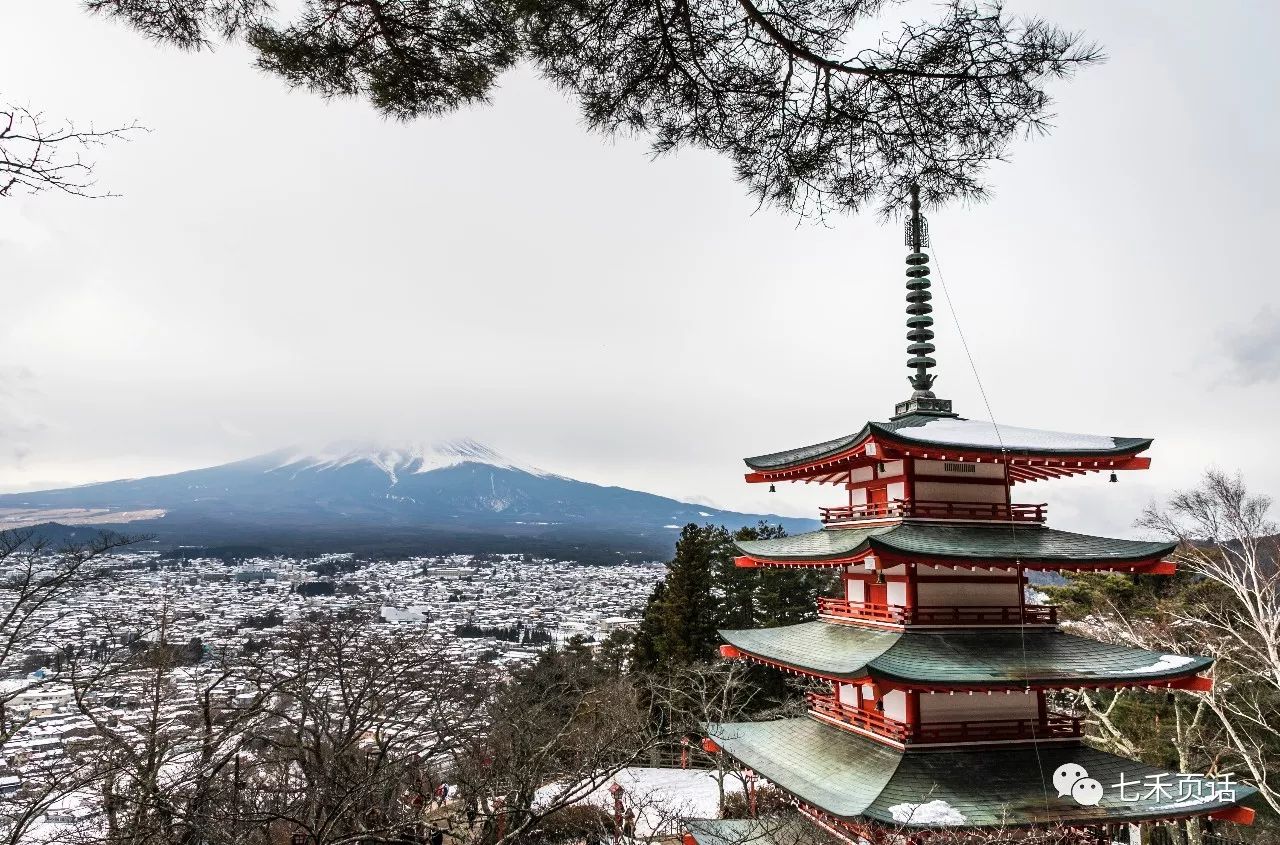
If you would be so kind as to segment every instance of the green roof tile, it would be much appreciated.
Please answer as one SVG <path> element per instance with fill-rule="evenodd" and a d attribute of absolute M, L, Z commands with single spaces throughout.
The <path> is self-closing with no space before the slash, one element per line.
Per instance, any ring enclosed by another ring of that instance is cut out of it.
<path fill-rule="evenodd" d="M 1173 551 L 1177 543 L 1124 540 L 1074 533 L 1038 526 L 963 526 L 911 523 L 904 523 L 882 539 L 885 547 L 904 553 L 950 557 L 978 557 L 1040 561 L 1108 562 L 1118 560 L 1139 560 L 1159 557 Z"/>
<path fill-rule="evenodd" d="M 831 528 L 768 540 L 736 541 L 735 545 L 744 554 L 765 561 L 817 561 L 851 556 L 870 549 L 901 554 L 954 559 L 1018 560 L 1028 562 L 1103 563 L 1154 559 L 1169 553 L 1177 546 L 1173 543 L 1125 540 L 1073 533 L 1039 526 L 1001 525 L 949 525 L 926 522 L 904 522 L 899 524 L 866 528 Z"/>
<path fill-rule="evenodd" d="M 836 728 L 828 728 L 808 717 L 765 722 L 708 725 L 708 733 L 732 757 L 798 797 L 836 816 L 851 818 L 859 816 L 875 801 L 890 782 L 903 755 L 888 747 L 871 741 L 850 745 L 845 740 L 854 736 Z"/>
<path fill-rule="evenodd" d="M 730 644 L 754 655 L 794 666 L 806 668 L 841 677 L 857 677 L 865 673 L 873 661 L 895 646 L 902 636 L 901 632 L 817 622 L 810 622 L 786 627 L 719 631 L 721 637 Z"/>
<path fill-rule="evenodd" d="M 749 467 L 756 470 L 771 470 L 782 469 L 798 464 L 802 464 L 828 456 L 838 454 L 855 445 L 867 437 L 871 430 L 869 423 L 856 433 L 811 445 L 743 459 Z"/>
<path fill-rule="evenodd" d="M 866 676 L 916 685 L 997 686 L 1026 683 L 1088 686 L 1097 683 L 1161 682 L 1196 674 L 1212 665 L 1211 658 L 1170 655 L 1074 636 L 1054 630 L 984 629 L 936 631 L 887 631 L 823 622 L 812 622 L 789 626 L 748 630 L 721 630 L 723 640 L 751 655 L 831 677 L 852 678 Z"/>
<path fill-rule="evenodd" d="M 757 819 L 685 819 L 682 824 L 683 830 L 692 835 L 699 845 L 815 845 L 812 828 L 799 822 L 795 817 L 768 817 Z"/>
<path fill-rule="evenodd" d="M 708 732 L 728 754 L 795 796 L 833 815 L 850 820 L 861 818 L 910 827 L 982 827 L 1035 824 L 1110 824 L 1204 814 L 1245 801 L 1257 791 L 1237 783 L 1234 796 L 1213 797 L 1210 780 L 1197 775 L 1181 775 L 1080 745 L 900 752 L 846 731 L 805 718 L 766 722 L 708 725 Z M 1056 769 L 1067 762 L 1077 764 L 1104 786 L 1103 800 L 1096 807 L 1083 806 L 1069 797 L 1059 797 L 1051 779 Z M 1188 793 L 1186 800 L 1150 788 L 1158 775 L 1174 794 L 1180 787 Z M 1125 796 L 1117 786 L 1122 774 L 1133 786 Z M 1190 795 L 1198 789 L 1203 797 Z"/>
<path fill-rule="evenodd" d="M 735 541 L 735 546 L 745 554 L 771 560 L 798 560 L 838 558 L 861 552 L 866 549 L 871 538 L 898 530 L 899 524 L 865 528 L 825 529 L 766 540 L 750 541 Z"/>

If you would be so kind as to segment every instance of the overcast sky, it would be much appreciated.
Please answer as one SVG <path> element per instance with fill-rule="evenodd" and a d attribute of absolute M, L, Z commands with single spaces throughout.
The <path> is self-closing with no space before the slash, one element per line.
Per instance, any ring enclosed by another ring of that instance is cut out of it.
<path fill-rule="evenodd" d="M 0 271 L 7 307 L 0 328 L 0 489 L 17 490 L 153 474 L 228 461 L 294 443 L 354 438 L 421 440 L 470 435 L 513 457 L 571 476 L 740 509 L 802 514 L 839 493 L 783 485 L 775 496 L 743 483 L 741 457 L 847 434 L 907 397 L 901 229 L 868 215 L 812 225 L 756 208 L 717 156 L 693 150 L 652 162 L 643 139 L 606 141 L 585 131 L 572 103 L 528 71 L 510 73 L 491 106 L 409 124 L 389 123 L 360 102 L 325 102 L 255 71 L 240 48 L 195 55 L 157 48 L 126 29 L 84 15 L 76 0 L 6 0 L 0 10 L 0 95 L 103 125 L 137 119 L 153 131 L 97 153 L 99 184 L 124 196 L 91 202 L 51 194 L 0 201 Z M 1244 469 L 1254 488 L 1280 494 L 1275 432 L 1280 409 L 1280 295 L 1269 247 L 1276 235 L 1279 17 L 1275 3 L 1009 1 L 1010 12 L 1043 15 L 1103 43 L 1111 61 L 1057 86 L 1057 131 L 1015 148 L 1012 162 L 992 169 L 993 200 L 929 212 L 934 249 L 997 419 L 1011 425 L 1155 438 L 1153 471 L 1020 487 L 1017 500 L 1051 502 L 1056 527 L 1124 534 L 1145 501 L 1192 482 L 1206 465 Z M 944 297 L 937 291 L 938 392 L 966 416 L 987 418 Z"/>

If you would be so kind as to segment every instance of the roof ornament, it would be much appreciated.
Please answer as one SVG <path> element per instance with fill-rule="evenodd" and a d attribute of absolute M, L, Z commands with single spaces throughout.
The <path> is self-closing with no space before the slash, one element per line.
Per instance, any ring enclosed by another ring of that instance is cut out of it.
<path fill-rule="evenodd" d="M 934 338 L 929 273 L 929 256 L 922 251 L 929 243 L 928 222 L 920 213 L 919 187 L 914 182 L 910 187 L 910 215 L 905 221 L 905 244 L 911 251 L 906 258 L 907 270 L 906 321 L 909 358 L 906 365 L 916 371 L 908 379 L 914 390 L 910 400 L 896 405 L 894 417 L 920 413 L 952 416 L 950 400 L 939 400 L 931 390 L 936 377 L 928 371 L 937 365 L 932 355 L 936 349 L 932 342 Z"/>

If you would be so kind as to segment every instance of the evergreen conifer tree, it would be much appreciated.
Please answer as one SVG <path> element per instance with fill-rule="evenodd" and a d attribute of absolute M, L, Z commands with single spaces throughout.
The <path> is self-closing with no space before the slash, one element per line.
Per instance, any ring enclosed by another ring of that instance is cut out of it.
<path fill-rule="evenodd" d="M 680 665 L 714 656 L 718 643 L 719 609 L 712 593 L 717 566 L 729 552 L 730 536 L 725 527 L 689 524 L 682 531 L 676 545 L 675 556 L 669 564 L 664 601 L 657 609 L 660 627 L 655 649 L 659 663 Z"/>
<path fill-rule="evenodd" d="M 632 645 L 632 667 L 639 669 L 670 667 L 715 658 L 721 641 L 718 631 L 723 628 L 744 628 L 797 623 L 814 617 L 817 594 L 828 586 L 830 575 L 826 570 L 793 569 L 769 570 L 740 568 L 733 563 L 737 553 L 732 541 L 768 539 L 786 535 L 781 526 L 762 523 L 731 533 L 721 526 L 687 524 L 683 529 L 665 579 L 652 592 Z"/>

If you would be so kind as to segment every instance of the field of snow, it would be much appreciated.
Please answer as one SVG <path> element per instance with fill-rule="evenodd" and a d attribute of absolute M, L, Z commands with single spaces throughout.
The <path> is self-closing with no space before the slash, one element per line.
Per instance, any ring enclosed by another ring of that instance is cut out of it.
<path fill-rule="evenodd" d="M 684 818 L 718 818 L 719 794 L 714 772 L 708 770 L 633 767 L 621 770 L 614 779 L 601 785 L 578 803 L 594 804 L 612 813 L 614 805 L 609 789 L 615 782 L 624 789 L 624 806 L 636 812 L 636 832 L 640 837 L 656 833 L 674 833 L 678 827 L 677 820 Z M 736 777 L 726 777 L 725 790 L 727 794 L 743 791 L 743 783 Z M 559 787 L 552 785 L 540 790 L 539 797 L 548 801 Z"/>

